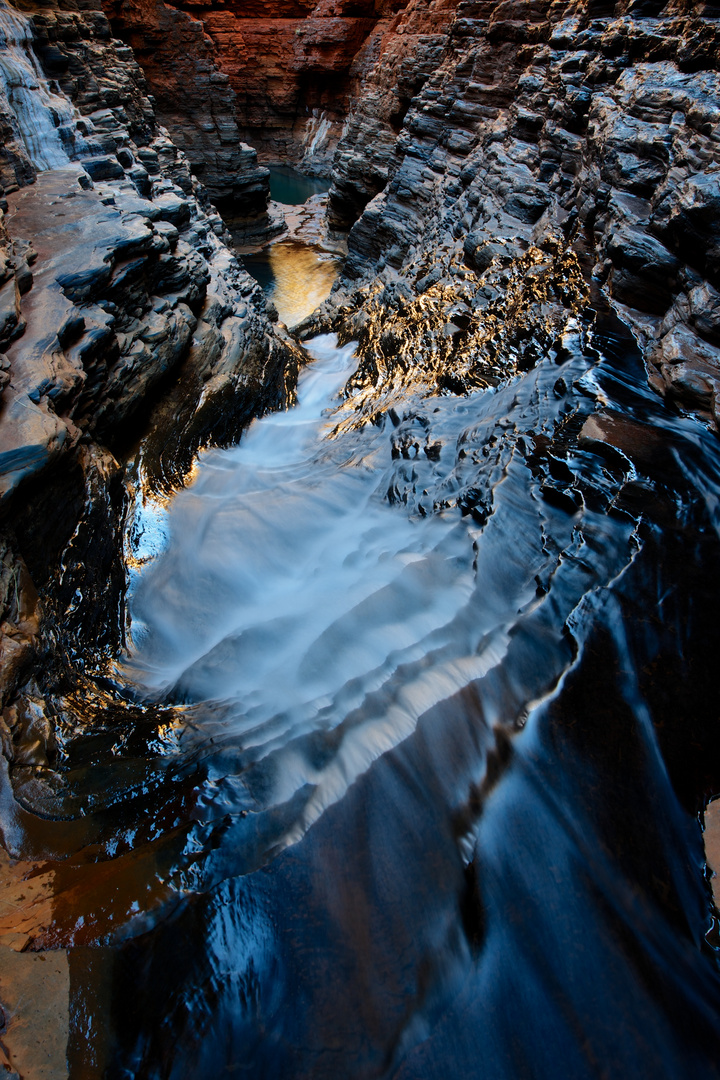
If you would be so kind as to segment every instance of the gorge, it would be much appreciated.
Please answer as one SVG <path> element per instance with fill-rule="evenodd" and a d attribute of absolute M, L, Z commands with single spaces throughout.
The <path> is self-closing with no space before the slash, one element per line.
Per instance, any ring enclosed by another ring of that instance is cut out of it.
<path fill-rule="evenodd" d="M 716 1077 L 720 1075 L 720 939 L 712 889 L 720 763 L 716 661 L 720 530 L 720 9 L 690 0 L 541 0 L 192 0 L 0 0 L 0 1055 L 7 1078 L 394 1078 Z"/>

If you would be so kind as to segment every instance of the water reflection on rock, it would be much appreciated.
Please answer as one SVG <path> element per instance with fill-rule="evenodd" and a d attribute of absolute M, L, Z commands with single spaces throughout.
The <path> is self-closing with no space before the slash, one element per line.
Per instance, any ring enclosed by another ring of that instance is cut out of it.
<path fill-rule="evenodd" d="M 276 307 L 280 320 L 290 327 L 295 326 L 314 311 L 329 295 L 338 272 L 340 258 L 332 253 L 291 241 L 278 241 L 258 254 L 242 256 L 247 268 L 262 285 L 268 298 Z"/>
<path fill-rule="evenodd" d="M 600 328 L 585 316 L 561 350 L 500 388 L 467 396 L 413 397 L 363 429 L 328 440 L 331 400 L 353 369 L 352 348 L 315 340 L 316 365 L 303 373 L 297 409 L 256 423 L 236 449 L 202 455 L 192 483 L 158 516 L 158 529 L 134 532 L 133 650 L 115 676 L 128 694 L 152 703 L 124 720 L 117 705 L 102 733 L 70 746 L 63 780 L 68 820 L 37 823 L 20 806 L 13 810 L 36 857 L 52 855 L 53 910 L 40 944 L 69 949 L 72 1018 L 69 1055 L 73 1080 L 103 1075 L 202 1080 L 232 1071 L 256 1078 L 435 1080 L 449 1070 L 505 1080 L 643 1076 L 716 1079 L 720 1057 L 720 976 L 706 933 L 712 924 L 696 810 L 720 782 L 714 625 L 720 596 L 716 491 L 720 483 L 718 440 L 694 421 L 671 414 L 648 388 L 635 343 L 610 319 Z"/>

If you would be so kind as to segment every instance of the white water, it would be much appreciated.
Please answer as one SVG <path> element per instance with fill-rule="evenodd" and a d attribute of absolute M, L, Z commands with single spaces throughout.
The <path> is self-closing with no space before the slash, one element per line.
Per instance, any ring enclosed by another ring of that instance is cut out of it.
<path fill-rule="evenodd" d="M 323 112 L 319 116 L 313 115 L 307 129 L 307 135 L 306 137 L 309 141 L 308 152 L 310 156 L 314 155 L 326 141 L 331 128 L 331 122 L 326 118 L 326 114 Z"/>
<path fill-rule="evenodd" d="M 423 709 L 487 670 L 488 658 L 473 657 L 470 672 L 464 663 L 439 656 L 449 639 L 444 632 L 462 611 L 473 589 L 472 547 L 458 514 L 414 520 L 386 503 L 388 447 L 386 436 L 380 461 L 374 460 L 373 438 L 350 445 L 326 439 L 323 413 L 354 369 L 353 346 L 337 349 L 334 334 L 310 343 L 317 362 L 301 376 L 297 408 L 256 421 L 237 448 L 202 455 L 191 487 L 179 493 L 167 510 L 151 505 L 137 506 L 132 557 L 143 565 L 131 588 L 132 648 L 122 671 L 148 697 L 224 703 L 222 734 L 257 756 L 281 751 L 282 769 L 276 768 L 272 802 L 283 801 L 306 782 L 320 783 L 320 773 L 291 747 L 292 740 L 317 730 L 330 731 L 379 691 L 387 693 L 401 665 L 419 665 L 419 670 L 380 709 L 372 708 L 357 732 L 344 735 L 344 752 L 323 771 L 314 816 L 375 758 L 409 734 Z M 204 725 L 205 736 L 218 734 L 211 723 Z"/>
<path fill-rule="evenodd" d="M 30 20 L 15 10 L 4 0 L 0 0 L 0 83 L 16 121 L 15 137 L 25 145 L 29 157 L 36 169 L 40 171 L 66 165 L 70 160 L 63 143 L 59 129 L 65 127 L 73 141 L 78 141 L 75 126 L 79 118 L 71 102 L 64 96 L 52 92 L 32 48 L 33 35 Z"/>
<path fill-rule="evenodd" d="M 207 777 L 197 803 L 210 819 L 244 808 L 294 807 L 273 826 L 272 846 L 291 844 L 379 757 L 412 734 L 424 713 L 473 682 L 496 679 L 484 705 L 486 722 L 507 721 L 522 702 L 544 693 L 565 653 L 554 649 L 546 627 L 562 627 L 586 597 L 615 577 L 632 553 L 632 525 L 585 509 L 581 531 L 572 515 L 548 507 L 533 491 L 524 458 L 515 454 L 513 432 L 539 431 L 561 407 L 554 389 L 559 367 L 548 362 L 497 392 L 409 401 L 399 438 L 431 426 L 443 449 L 437 461 L 419 448 L 398 457 L 393 422 L 328 440 L 326 410 L 355 367 L 351 346 L 339 349 L 332 334 L 308 344 L 317 361 L 300 378 L 298 408 L 256 421 L 236 448 L 202 454 L 191 487 L 178 493 L 167 506 L 138 502 L 129 538 L 130 560 L 138 568 L 130 587 L 131 648 L 117 674 L 144 699 L 187 704 L 174 748 L 203 760 Z M 536 671 L 518 652 L 518 627 L 546 623 L 538 640 L 551 642 Z M 459 488 L 470 479 L 482 502 L 493 501 L 493 515 L 484 526 L 455 505 Z M 578 354 L 564 368 L 569 383 L 586 373 L 586 361 Z M 419 509 L 430 499 L 427 516 L 407 512 L 403 491 Z M 514 641 L 519 660 L 505 668 Z M 537 589 L 540 581 L 553 582 L 547 594 Z"/>
<path fill-rule="evenodd" d="M 304 165 L 310 170 L 313 166 L 313 159 L 319 154 L 326 150 L 333 126 L 332 121 L 328 119 L 325 112 L 314 109 L 307 122 L 302 138 L 305 148 L 303 158 Z"/>
<path fill-rule="evenodd" d="M 138 527 L 156 549 L 159 535 L 166 536 L 166 550 L 138 580 L 132 600 L 133 672 L 146 688 L 157 694 L 179 684 L 191 700 L 236 699 L 255 723 L 287 710 L 313 716 L 348 682 L 384 665 L 390 655 L 410 648 L 452 617 L 469 588 L 468 568 L 447 570 L 451 526 L 434 519 L 414 522 L 384 504 L 376 490 L 382 474 L 365 461 L 337 463 L 335 442 L 323 446 L 323 412 L 354 368 L 353 346 L 337 349 L 331 336 L 312 343 L 317 363 L 301 377 L 297 408 L 256 421 L 237 448 L 203 455 L 191 488 L 177 495 L 159 531 Z M 467 579 L 457 595 L 448 586 L 454 577 Z M 142 539 L 135 554 L 143 557 Z"/>

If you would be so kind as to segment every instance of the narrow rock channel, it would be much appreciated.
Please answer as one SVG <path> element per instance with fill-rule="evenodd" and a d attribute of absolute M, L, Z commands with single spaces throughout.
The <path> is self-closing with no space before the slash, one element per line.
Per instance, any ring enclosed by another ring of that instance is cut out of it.
<path fill-rule="evenodd" d="M 486 0 L 353 0 L 155 5 L 148 0 L 0 0 L 0 1065 L 10 1080 L 207 1080 L 228 1074 L 260 1080 L 435 1080 L 444 1077 L 710 1080 L 720 1077 L 720 942 L 712 882 L 720 776 L 717 681 L 720 533 L 719 21 L 710 5 L 635 0 L 567 6 Z"/>

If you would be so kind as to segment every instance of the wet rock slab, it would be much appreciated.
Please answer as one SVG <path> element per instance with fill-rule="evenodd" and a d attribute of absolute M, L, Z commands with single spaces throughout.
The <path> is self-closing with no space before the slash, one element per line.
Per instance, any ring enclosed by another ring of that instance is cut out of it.
<path fill-rule="evenodd" d="M 66 950 L 60 950 L 44 953 L 17 953 L 0 945 L 0 1009 L 5 1026 L 0 1037 L 0 1064 L 5 1067 L 4 1076 L 11 1080 L 63 1080 L 69 1075 L 66 1057 L 69 1028 L 70 977 Z"/>
<path fill-rule="evenodd" d="M 704 816 L 705 824 L 704 839 L 706 860 L 711 871 L 710 883 L 712 887 L 715 906 L 720 909 L 720 880 L 718 876 L 720 872 L 720 800 L 715 800 L 708 805 Z"/>
<path fill-rule="evenodd" d="M 272 349 L 262 293 L 216 236 L 219 220 L 165 177 L 153 179 L 151 198 L 142 197 L 130 179 L 91 184 L 80 164 L 42 173 L 35 184 L 11 196 L 7 224 L 14 239 L 34 240 L 33 284 L 21 301 L 23 331 L 8 347 L 9 376 L 0 414 L 0 490 L 6 496 L 21 480 L 45 468 L 57 456 L 75 445 L 84 431 L 103 441 L 122 441 L 122 431 L 161 380 L 188 356 L 198 321 L 218 327 L 233 318 L 242 332 L 232 345 L 221 341 L 188 390 L 185 411 L 202 395 L 204 383 L 214 375 L 238 375 L 254 349 L 266 357 Z M 234 384 L 222 387 L 225 399 L 232 395 Z M 215 397 L 211 387 L 204 387 L 206 399 Z M 213 298 L 205 302 L 209 284 Z M 254 372 L 262 382 L 263 368 Z M 282 348 L 275 350 L 281 365 Z"/>
<path fill-rule="evenodd" d="M 48 925 L 52 917 L 52 875 L 43 872 L 37 864 L 12 862 L 4 850 L 0 848 L 0 1064 L 9 1080 L 18 1076 L 26 1080 L 63 1080 L 68 1074 L 66 1055 L 69 1031 L 70 980 L 67 951 L 62 949 L 45 952 L 27 951 L 39 928 Z"/>
<path fill-rule="evenodd" d="M 150 223 L 176 215 L 176 206 L 152 203 L 121 191 L 115 196 L 81 187 L 82 167 L 75 165 L 41 174 L 36 184 L 12 196 L 8 220 L 12 235 L 33 240 L 37 254 L 33 286 L 22 303 L 26 332 L 8 348 L 11 379 L 4 395 L 0 427 L 0 486 L 6 495 L 22 478 L 44 467 L 56 454 L 79 439 L 80 408 L 95 397 L 94 407 L 101 404 L 92 392 L 93 376 L 98 380 L 98 365 L 105 398 L 111 398 L 119 416 L 126 412 L 135 391 L 128 386 L 127 365 L 117 365 L 116 306 L 110 296 L 128 265 L 137 273 L 171 249 L 164 229 Z M 174 330 L 180 353 L 196 320 L 185 301 L 201 299 L 208 275 L 202 259 L 195 272 L 194 290 L 187 273 L 186 288 L 168 305 L 165 319 L 168 335 Z M 156 352 L 155 365 L 139 383 L 144 388 L 168 366 Z M 137 213 L 143 202 L 148 206 L 144 214 Z M 123 207 L 123 193 L 129 199 Z"/>

